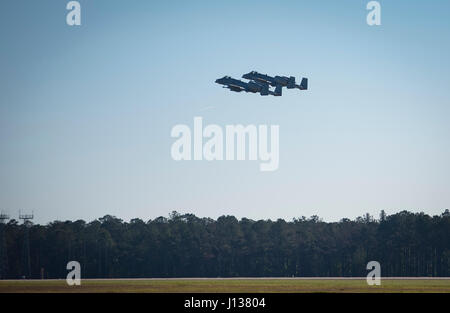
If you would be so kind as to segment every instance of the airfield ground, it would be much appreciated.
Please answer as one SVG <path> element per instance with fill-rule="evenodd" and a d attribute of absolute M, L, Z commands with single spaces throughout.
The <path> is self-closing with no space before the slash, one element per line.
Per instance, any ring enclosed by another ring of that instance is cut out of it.
<path fill-rule="evenodd" d="M 0 281 L 0 293 L 95 293 L 99 292 L 104 293 L 130 292 L 135 293 L 256 293 L 264 292 L 271 293 L 312 293 L 319 292 L 344 293 L 355 292 L 382 293 L 401 292 L 424 293 L 432 292 L 439 293 L 450 293 L 450 278 L 431 279 L 427 278 L 402 279 L 398 278 L 392 279 L 382 279 L 382 286 L 368 286 L 364 278 L 350 279 L 328 278 L 313 279 L 293 278 L 263 278 L 209 279 L 195 278 L 193 279 L 116 279 L 82 280 L 81 286 L 68 286 L 65 280 L 6 280 Z"/>

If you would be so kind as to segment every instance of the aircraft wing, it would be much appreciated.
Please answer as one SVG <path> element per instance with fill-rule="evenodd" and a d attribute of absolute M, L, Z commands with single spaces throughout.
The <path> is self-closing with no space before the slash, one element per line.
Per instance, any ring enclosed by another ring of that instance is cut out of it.
<path fill-rule="evenodd" d="M 244 90 L 245 89 L 239 86 L 231 85 L 231 84 L 223 88 L 227 88 L 231 90 L 231 91 L 240 92 Z"/>

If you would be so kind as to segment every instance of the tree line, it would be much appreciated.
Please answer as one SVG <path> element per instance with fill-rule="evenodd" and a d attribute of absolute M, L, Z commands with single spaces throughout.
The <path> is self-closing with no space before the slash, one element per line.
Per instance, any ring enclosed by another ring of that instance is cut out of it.
<path fill-rule="evenodd" d="M 317 216 L 296 218 L 288 222 L 284 220 L 254 220 L 243 218 L 239 220 L 233 216 L 221 216 L 217 220 L 172 212 L 168 218 L 160 217 L 146 222 L 140 219 L 133 219 L 129 223 L 109 215 L 88 223 L 82 220 L 72 221 L 55 221 L 46 225 L 20 224 L 16 219 L 2 225 L 2 230 L 0 278 L 65 278 L 67 274 L 66 265 L 72 259 L 81 263 L 82 278 L 194 277 L 260 277 L 367 276 L 366 264 L 370 261 L 378 261 L 381 265 L 382 276 L 450 276 L 450 214 L 447 210 L 440 215 L 433 216 L 405 211 L 387 216 L 382 210 L 378 220 L 367 214 L 354 220 L 344 219 L 338 222 L 324 222 Z"/>

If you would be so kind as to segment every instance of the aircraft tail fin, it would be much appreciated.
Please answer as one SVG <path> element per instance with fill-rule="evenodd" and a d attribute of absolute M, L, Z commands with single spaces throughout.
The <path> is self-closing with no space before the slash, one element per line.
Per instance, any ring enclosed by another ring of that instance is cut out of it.
<path fill-rule="evenodd" d="M 306 78 L 302 78 L 301 85 L 300 83 L 299 89 L 302 90 L 307 90 L 308 88 L 308 79 Z"/>

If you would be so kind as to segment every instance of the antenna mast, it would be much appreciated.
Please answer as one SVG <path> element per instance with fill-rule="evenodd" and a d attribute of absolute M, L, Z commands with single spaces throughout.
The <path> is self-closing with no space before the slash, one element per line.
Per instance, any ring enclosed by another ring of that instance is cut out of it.
<path fill-rule="evenodd" d="M 22 256 L 22 278 L 31 278 L 31 272 L 30 253 L 29 230 L 29 229 L 32 224 L 31 220 L 33 220 L 34 216 L 34 214 L 21 214 L 19 210 L 19 219 L 23 220 L 23 223 L 25 231 L 24 238 Z"/>
<path fill-rule="evenodd" d="M 0 279 L 4 279 L 6 276 L 8 269 L 8 265 L 7 250 L 5 234 L 5 227 L 4 225 L 9 218 L 9 215 L 2 213 L 0 213 Z"/>

